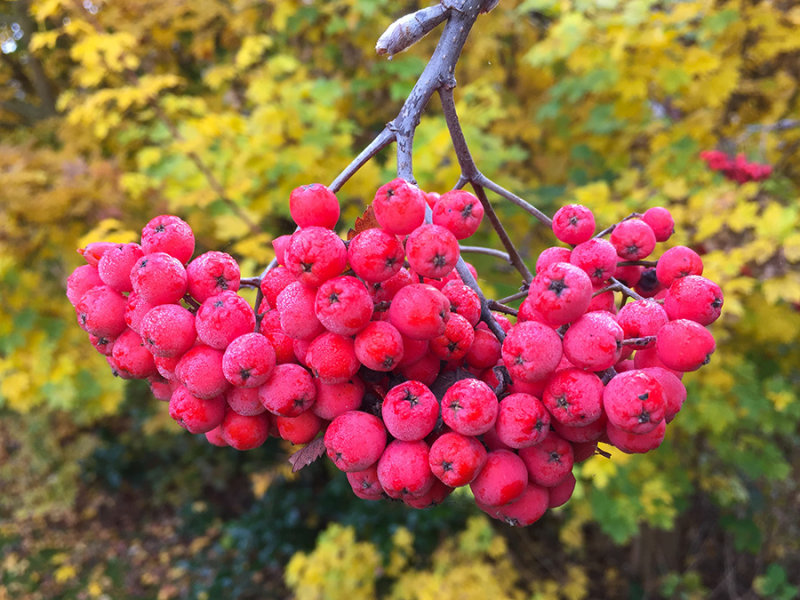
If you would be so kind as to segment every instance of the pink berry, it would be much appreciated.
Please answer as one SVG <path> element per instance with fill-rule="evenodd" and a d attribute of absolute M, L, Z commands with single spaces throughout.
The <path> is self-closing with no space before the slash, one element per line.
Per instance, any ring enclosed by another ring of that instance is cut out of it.
<path fill-rule="evenodd" d="M 514 393 L 507 396 L 500 401 L 495 430 L 499 440 L 508 447 L 518 449 L 539 444 L 548 434 L 550 422 L 550 416 L 541 401 L 532 395 L 521 393 Z"/>
<path fill-rule="evenodd" d="M 555 213 L 552 223 L 552 230 L 557 239 L 568 244 L 579 244 L 590 239 L 594 233 L 595 229 L 595 221 L 594 216 L 590 209 L 581 205 L 575 204 L 570 204 L 561 208 Z"/>
<path fill-rule="evenodd" d="M 213 445 L 219 447 L 229 447 L 222 437 L 222 433 L 221 424 L 209 431 L 204 434 L 208 442 Z"/>
<path fill-rule="evenodd" d="M 610 443 L 619 449 L 626 453 L 645 453 L 658 447 L 663 441 L 665 434 L 666 426 L 666 422 L 662 420 L 656 427 L 648 432 L 637 434 L 620 428 L 609 422 L 607 426 L 607 432 Z"/>
<path fill-rule="evenodd" d="M 666 369 L 658 367 L 650 367 L 642 369 L 642 371 L 654 377 L 661 385 L 665 403 L 665 419 L 666 423 L 670 423 L 681 409 L 687 397 L 687 392 L 685 387 L 679 378 L 673 373 Z"/>
<path fill-rule="evenodd" d="M 66 294 L 69 301 L 73 306 L 76 306 L 81 297 L 85 292 L 94 287 L 104 285 L 98 273 L 97 267 L 92 265 L 81 265 L 75 269 L 67 279 L 66 288 Z"/>
<path fill-rule="evenodd" d="M 635 370 L 621 373 L 612 378 L 606 386 L 603 396 L 603 406 L 609 422 L 619 428 L 629 432 L 638 434 L 650 432 L 663 420 L 665 412 L 665 404 L 661 385 L 655 378 L 640 370 Z"/>
<path fill-rule="evenodd" d="M 278 295 L 289 285 L 296 281 L 296 277 L 287 269 L 283 266 L 279 266 L 267 272 L 260 284 L 260 288 L 264 297 L 268 302 L 270 307 L 275 308 Z"/>
<path fill-rule="evenodd" d="M 181 357 L 175 369 L 178 380 L 187 388 L 190 393 L 200 398 L 207 399 L 222 395 L 230 385 L 224 376 L 222 368 L 223 352 L 205 345 L 199 345 L 192 348 Z"/>
<path fill-rule="evenodd" d="M 564 425 L 555 420 L 550 421 L 552 428 L 563 438 L 573 443 L 582 443 L 593 442 L 602 438 L 605 433 L 608 420 L 605 413 L 601 413 L 600 418 L 590 424 L 582 426 L 574 426 Z"/>
<path fill-rule="evenodd" d="M 331 229 L 335 227 L 340 215 L 340 206 L 335 194 L 322 184 L 316 183 L 295 188 L 291 193 L 289 201 L 291 217 L 300 228 L 315 226 Z"/>
<path fill-rule="evenodd" d="M 276 300 L 276 307 L 279 314 L 282 330 L 288 335 L 296 339 L 311 340 L 326 330 L 315 315 L 316 297 L 316 289 L 305 285 L 299 281 L 297 281 L 287 286 L 278 296 Z"/>
<path fill-rule="evenodd" d="M 373 297 L 374 303 L 383 302 L 392 300 L 398 291 L 409 284 L 416 283 L 410 271 L 405 268 L 401 268 L 395 275 L 384 281 L 372 283 L 370 290 Z"/>
<path fill-rule="evenodd" d="M 142 249 L 145 254 L 150 254 L 156 252 L 164 252 L 176 258 L 184 265 L 190 260 L 195 248 L 195 239 L 191 227 L 179 217 L 171 215 L 161 215 L 152 219 L 142 230 Z"/>
<path fill-rule="evenodd" d="M 253 388 L 231 387 L 225 395 L 228 406 L 231 410 L 241 415 L 250 416 L 264 413 L 266 410 L 260 400 L 258 388 Z"/>
<path fill-rule="evenodd" d="M 77 250 L 77 251 L 86 261 L 91 266 L 97 267 L 99 261 L 106 252 L 118 246 L 119 244 L 108 242 L 92 242 L 85 247 Z"/>
<path fill-rule="evenodd" d="M 426 493 L 419 495 L 412 496 L 406 495 L 402 497 L 404 504 L 415 509 L 424 509 L 441 504 L 452 492 L 454 489 L 446 485 L 436 478 L 433 483 Z"/>
<path fill-rule="evenodd" d="M 268 338 L 275 352 L 277 364 L 281 364 L 295 361 L 293 345 L 293 339 L 284 333 L 280 323 L 280 317 L 277 310 L 269 310 L 261 315 L 261 321 L 259 327 L 259 332 L 263 335 Z"/>
<path fill-rule="evenodd" d="M 454 361 L 463 359 L 466 355 L 471 347 L 474 339 L 474 329 L 466 319 L 457 313 L 451 313 L 450 317 L 446 324 L 444 333 L 430 340 L 430 351 L 443 360 Z"/>
<path fill-rule="evenodd" d="M 615 248 L 618 254 L 623 260 L 632 261 L 643 259 L 650 255 L 655 247 L 656 241 L 654 232 L 647 223 L 638 218 L 634 218 L 623 221 L 617 225 L 611 233 L 610 242 Z"/>
<path fill-rule="evenodd" d="M 312 226 L 300 230 L 294 233 L 285 252 L 285 260 L 286 268 L 301 282 L 310 287 L 318 287 L 325 281 L 339 275 L 345 270 L 347 262 L 347 251 L 343 241 L 330 229 Z"/>
<path fill-rule="evenodd" d="M 573 321 L 586 311 L 591 301 L 593 289 L 589 276 L 581 269 L 573 265 L 565 263 L 554 263 L 543 270 L 536 276 L 531 284 L 528 297 L 532 307 L 553 326 L 559 326 Z"/>
<path fill-rule="evenodd" d="M 535 268 L 535 274 L 539 273 L 552 264 L 559 262 L 567 263 L 571 263 L 571 250 L 567 248 L 554 246 L 547 248 L 541 252 L 537 260 Z"/>
<path fill-rule="evenodd" d="M 105 252 L 100 259 L 97 265 L 99 277 L 108 286 L 120 292 L 129 292 L 133 290 L 130 277 L 132 268 L 143 255 L 143 252 L 140 245 L 135 243 L 119 244 Z"/>
<path fill-rule="evenodd" d="M 486 448 L 474 437 L 462 435 L 456 432 L 447 432 L 438 437 L 431 445 L 429 453 L 429 465 L 434 475 L 441 481 L 452 488 L 466 485 L 473 481 L 485 464 L 487 456 Z"/>
<path fill-rule="evenodd" d="M 715 349 L 715 342 L 711 333 L 703 326 L 693 321 L 686 319 L 680 319 L 666 324 L 657 332 L 656 347 L 657 356 L 667 368 L 684 372 L 697 370 L 703 365 L 708 363 L 711 355 Z"/>
<path fill-rule="evenodd" d="M 271 422 L 270 415 L 266 413 L 248 416 L 239 414 L 233 411 L 228 411 L 221 424 L 221 432 L 223 440 L 232 447 L 241 451 L 251 450 L 260 446 L 265 442 L 269 435 Z"/>
<path fill-rule="evenodd" d="M 439 375 L 441 368 L 441 361 L 437 356 L 431 353 L 428 353 L 420 359 L 410 364 L 401 365 L 399 369 L 400 374 L 405 378 L 419 381 L 429 386 L 432 385 Z"/>
<path fill-rule="evenodd" d="M 560 483 L 553 487 L 548 488 L 549 498 L 549 508 L 556 508 L 565 504 L 571 497 L 574 491 L 576 484 L 576 479 L 573 473 L 569 473 Z M 595 453 L 593 449 L 591 453 Z"/>
<path fill-rule="evenodd" d="M 225 350 L 223 357 L 223 372 L 227 380 L 234 386 L 249 388 L 255 388 L 266 382 L 275 367 L 276 362 L 274 349 L 267 338 L 259 333 L 246 333 L 233 340 Z"/>
<path fill-rule="evenodd" d="M 183 428 L 194 434 L 209 432 L 221 424 L 226 414 L 226 402 L 222 395 L 204 399 L 198 398 L 183 386 L 179 386 L 174 391 L 169 403 L 169 414 Z"/>
<path fill-rule="evenodd" d="M 408 234 L 422 224 L 424 218 L 426 202 L 425 193 L 415 186 L 402 179 L 397 178 L 382 186 L 377 190 L 372 205 L 375 217 L 382 228 L 389 233 L 401 235 Z"/>
<path fill-rule="evenodd" d="M 391 371 L 399 364 L 404 355 L 403 337 L 396 328 L 388 322 L 380 321 L 372 321 L 361 331 L 355 336 L 354 348 L 356 356 L 361 363 L 368 368 L 377 371 Z"/>
<path fill-rule="evenodd" d="M 114 342 L 116 338 L 100 337 L 95 336 L 90 334 L 89 336 L 90 342 L 95 348 L 98 352 L 106 356 L 112 356 Z"/>
<path fill-rule="evenodd" d="M 669 239 L 674 231 L 674 221 L 670 213 L 666 208 L 660 207 L 651 207 L 645 211 L 641 219 L 650 226 L 654 233 L 657 242 L 663 242 Z"/>
<path fill-rule="evenodd" d="M 187 352 L 194 344 L 197 336 L 195 329 L 195 316 L 188 310 L 176 304 L 165 304 L 154 307 L 145 314 L 141 322 L 140 332 L 147 347 L 153 355 L 165 357 L 178 357 Z"/>
<path fill-rule="evenodd" d="M 545 379 L 557 368 L 562 356 L 562 346 L 561 339 L 555 331 L 546 325 L 533 321 L 528 321 L 514 325 L 502 344 L 502 354 L 503 360 L 512 378 L 527 382 L 536 382 Z"/>
<path fill-rule="evenodd" d="M 499 409 L 498 400 L 492 389 L 482 381 L 475 379 L 461 379 L 452 385 L 445 393 L 441 402 L 441 412 L 444 423 L 453 430 L 464 435 L 479 435 L 486 432 L 494 425 Z"/>
<path fill-rule="evenodd" d="M 308 409 L 296 417 L 286 417 L 276 416 L 274 420 L 278 430 L 280 437 L 288 441 L 293 444 L 304 444 L 309 442 L 314 439 L 321 430 L 323 425 L 323 420 Z"/>
<path fill-rule="evenodd" d="M 389 320 L 398 330 L 402 334 L 414 339 L 424 339 L 429 340 L 444 333 L 446 322 L 450 318 L 449 302 L 445 296 L 438 290 L 426 284 L 411 284 L 400 289 L 393 298 L 389 310 Z"/>
<path fill-rule="evenodd" d="M 317 377 L 324 383 L 340 383 L 345 382 L 355 375 L 359 368 L 360 364 L 355 353 L 353 338 L 329 332 L 326 332 L 315 338 L 310 344 L 305 356 L 306 363 L 313 373 Z"/>
<path fill-rule="evenodd" d="M 577 367 L 594 371 L 601 371 L 614 365 L 619 360 L 621 353 L 621 343 L 624 338 L 624 331 L 611 314 L 604 312 L 594 312 L 585 314 L 573 323 L 564 335 L 563 346 L 564 355 Z"/>
<path fill-rule="evenodd" d="M 659 357 L 655 345 L 651 347 L 639 349 L 635 352 L 633 360 L 635 369 L 641 369 L 659 367 L 667 370 L 680 379 L 683 375 L 684 372 L 668 368 Z"/>
<path fill-rule="evenodd" d="M 574 461 L 572 445 L 567 441 L 554 432 L 550 432 L 539 444 L 521 449 L 518 454 L 525 464 L 528 471 L 529 481 L 545 487 L 551 487 L 555 486 L 571 473 Z"/>
<path fill-rule="evenodd" d="M 177 386 L 158 375 L 150 375 L 147 379 L 151 392 L 156 399 L 160 401 L 167 402 L 171 399 L 172 394 Z"/>
<path fill-rule="evenodd" d="M 593 285 L 601 284 L 610 278 L 615 276 L 618 261 L 617 252 L 613 245 L 605 239 L 595 238 L 579 244 L 574 248 L 569 259 L 570 263 L 582 269 L 589 277 Z"/>
<path fill-rule="evenodd" d="M 477 503 L 492 506 L 499 506 L 507 504 L 522 496 L 528 484 L 528 475 L 526 466 L 520 457 L 510 450 L 499 449 L 488 453 L 486 463 L 475 479 L 469 484 Z"/>
<path fill-rule="evenodd" d="M 87 332 L 98 337 L 115 338 L 126 330 L 125 316 L 126 300 L 121 293 L 106 285 L 100 285 L 87 290 L 81 297 L 76 306 L 76 313 L 79 325 Z"/>
<path fill-rule="evenodd" d="M 291 363 L 276 365 L 270 377 L 259 389 L 259 396 L 264 407 L 271 413 L 279 416 L 296 417 L 313 405 L 316 395 L 316 390 L 310 374 L 302 366 Z"/>
<path fill-rule="evenodd" d="M 549 505 L 549 494 L 548 489 L 534 483 L 529 482 L 521 496 L 507 505 L 502 506 L 497 509 L 497 518 L 503 521 L 508 525 L 518 527 L 523 527 L 531 525 L 540 519 L 548 509 Z"/>
<path fill-rule="evenodd" d="M 474 340 L 465 358 L 465 362 L 471 367 L 485 369 L 494 366 L 501 357 L 501 344 L 494 334 L 486 330 L 480 329 L 476 329 L 474 335 Z"/>
<path fill-rule="evenodd" d="M 237 291 L 240 286 L 240 270 L 238 264 L 233 257 L 223 252 L 211 251 L 200 255 L 187 265 L 186 270 L 188 281 L 188 292 L 195 299 L 201 303 L 210 297 L 225 291 Z"/>
<path fill-rule="evenodd" d="M 436 398 L 427 386 L 418 381 L 406 381 L 392 388 L 384 398 L 381 409 L 381 414 L 384 424 L 391 435 L 397 439 L 405 441 L 420 441 L 433 431 L 439 415 L 439 404 Z"/>
<path fill-rule="evenodd" d="M 358 409 L 361 405 L 366 390 L 362 380 L 355 376 L 343 383 L 329 384 L 322 383 L 317 377 L 312 380 L 316 391 L 316 399 L 310 410 L 322 419 L 331 420 L 348 411 Z"/>
<path fill-rule="evenodd" d="M 646 299 L 627 303 L 620 310 L 617 316 L 617 321 L 622 328 L 626 339 L 655 336 L 661 327 L 668 322 L 669 318 L 660 304 L 654 300 Z M 648 348 L 654 346 L 654 342 L 643 346 L 637 346 L 637 348 Z"/>
<path fill-rule="evenodd" d="M 188 283 L 188 275 L 183 265 L 178 259 L 163 252 L 157 252 L 145 255 L 136 262 L 130 271 L 130 275 L 133 291 L 146 301 L 154 305 L 178 302 L 186 294 Z"/>
<path fill-rule="evenodd" d="M 347 478 L 355 495 L 360 498 L 366 500 L 379 500 L 385 497 L 383 489 L 380 484 L 377 471 L 377 462 L 363 470 L 345 473 Z"/>
<path fill-rule="evenodd" d="M 373 301 L 363 282 L 353 276 L 341 276 L 325 281 L 317 290 L 315 301 L 315 314 L 324 327 L 331 332 L 347 336 L 354 335 L 365 327 L 369 322 L 373 312 Z"/>
<path fill-rule="evenodd" d="M 674 280 L 669 289 L 664 299 L 664 309 L 670 320 L 683 319 L 689 319 L 703 325 L 709 325 L 719 318 L 723 303 L 723 295 L 719 286 L 713 282 L 703 277 L 694 275 L 690 275 Z"/>
<path fill-rule="evenodd" d="M 152 355 L 145 346 L 140 336 L 132 330 L 128 329 L 115 340 L 112 353 L 113 359 L 117 368 L 125 378 L 132 378 L 143 379 L 157 372 Z"/>
<path fill-rule="evenodd" d="M 387 440 L 386 431 L 380 419 L 366 412 L 352 410 L 337 416 L 330 424 L 325 432 L 324 439 L 327 455 L 338 468 L 345 472 L 363 471 L 378 461 L 384 452 Z"/>
<path fill-rule="evenodd" d="M 481 312 L 481 307 L 479 298 L 476 292 L 471 288 L 459 280 L 460 281 L 451 281 L 442 287 L 441 291 L 450 302 L 450 308 L 451 312 L 458 313 L 468 321 L 472 327 L 476 326 L 480 320 Z"/>
<path fill-rule="evenodd" d="M 447 228 L 460 241 L 473 235 L 478 228 L 484 215 L 484 209 L 477 197 L 464 190 L 452 190 L 440 196 L 433 208 L 433 214 L 432 219 L 434 224 Z"/>
<path fill-rule="evenodd" d="M 350 265 L 357 276 L 369 283 L 373 283 L 385 281 L 395 275 L 403 267 L 404 253 L 403 247 L 397 236 L 388 233 L 378 228 L 372 228 L 361 232 L 350 241 L 347 252 Z"/>
<path fill-rule="evenodd" d="M 693 250 L 684 246 L 677 246 L 666 251 L 659 259 L 656 265 L 656 276 L 660 284 L 668 288 L 678 278 L 690 275 L 702 275 L 703 269 L 703 263 L 701 257 Z"/>
<path fill-rule="evenodd" d="M 158 305 L 149 302 L 134 292 L 132 292 L 128 295 L 125 312 L 125 321 L 128 327 L 132 329 L 141 335 L 141 323 L 144 316 L 153 308 Z"/>
<path fill-rule="evenodd" d="M 196 313 L 195 325 L 198 336 L 203 343 L 219 350 L 224 350 L 235 339 L 254 330 L 255 326 L 255 314 L 246 300 L 233 291 L 227 291 L 208 298 L 203 303 Z"/>
<path fill-rule="evenodd" d="M 557 371 L 548 381 L 542 399 L 547 409 L 556 421 L 562 424 L 576 427 L 585 426 L 599 419 L 602 412 L 603 383 L 595 374 L 573 367 Z"/>
<path fill-rule="evenodd" d="M 435 480 L 434 476 L 429 465 L 429 447 L 424 441 L 410 441 L 394 440 L 388 444 L 378 462 L 377 468 L 378 478 L 384 491 L 392 498 L 403 498 L 407 496 L 420 496 L 431 488 Z"/>
<path fill-rule="evenodd" d="M 421 276 L 439 279 L 446 276 L 453 270 L 460 255 L 459 245 L 455 236 L 446 228 L 432 224 L 423 224 L 416 228 L 408 237 L 406 243 L 406 252 L 408 261 L 412 269 Z"/>

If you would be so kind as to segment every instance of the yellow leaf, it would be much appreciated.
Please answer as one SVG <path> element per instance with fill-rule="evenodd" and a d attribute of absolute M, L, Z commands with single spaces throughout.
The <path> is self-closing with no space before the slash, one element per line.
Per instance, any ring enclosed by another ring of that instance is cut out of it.
<path fill-rule="evenodd" d="M 54 574 L 56 582 L 60 583 L 64 583 L 69 581 L 75 578 L 77 574 L 75 567 L 69 564 L 65 564 L 57 569 Z"/>
<path fill-rule="evenodd" d="M 236 55 L 235 60 L 236 67 L 240 69 L 246 69 L 259 61 L 265 50 L 269 49 L 273 45 L 273 41 L 271 37 L 267 35 L 257 35 L 244 38 L 240 48 Z"/>

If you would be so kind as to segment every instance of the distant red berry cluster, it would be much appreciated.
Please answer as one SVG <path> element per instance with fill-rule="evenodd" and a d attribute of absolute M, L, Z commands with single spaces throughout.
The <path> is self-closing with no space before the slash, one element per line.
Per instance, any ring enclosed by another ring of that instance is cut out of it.
<path fill-rule="evenodd" d="M 189 225 L 175 216 L 158 216 L 145 226 L 140 244 L 93 243 L 81 251 L 88 264 L 78 267 L 67 281 L 67 296 L 75 307 L 79 323 L 119 377 L 147 379 L 156 398 L 169 402 L 169 414 L 191 433 L 204 434 L 210 443 L 242 450 L 257 448 L 271 435 L 297 444 L 316 443 L 346 475 L 356 496 L 370 500 L 393 498 L 419 509 L 441 502 L 455 487 L 469 485 L 480 509 L 512 525 L 529 525 L 570 498 L 574 488 L 573 465 L 594 455 L 600 441 L 637 454 L 657 448 L 687 395 L 681 377 L 706 363 L 716 346 L 706 326 L 719 317 L 724 298 L 718 286 L 703 276 L 700 256 L 681 245 L 665 251 L 656 263 L 640 263 L 674 232 L 670 212 L 658 206 L 615 225 L 608 240 L 596 235 L 594 214 L 582 205 L 566 205 L 555 214 L 552 226 L 556 238 L 571 247 L 554 246 L 540 253 L 533 278 L 515 321 L 487 311 L 477 292 L 458 276 L 459 242 L 475 233 L 485 212 L 478 198 L 463 190 L 431 195 L 398 178 L 377 189 L 372 205 L 375 221 L 365 220 L 347 243 L 332 230 L 339 218 L 338 199 L 319 183 L 292 192 L 289 208 L 299 230 L 275 240 L 277 266 L 251 284 L 260 286 L 260 302 L 255 311 L 238 292 L 242 282 L 237 261 L 223 252 L 207 252 L 191 260 L 195 240 Z M 619 292 L 641 299 L 617 306 Z M 425 223 L 426 206 L 431 206 L 432 223 Z"/>
<path fill-rule="evenodd" d="M 740 184 L 752 181 L 762 181 L 768 178 L 772 173 L 772 165 L 756 163 L 747 161 L 743 154 L 739 154 L 733 157 L 719 150 L 709 150 L 701 152 L 700 156 L 706 162 L 710 169 L 721 172 L 727 178 Z"/>

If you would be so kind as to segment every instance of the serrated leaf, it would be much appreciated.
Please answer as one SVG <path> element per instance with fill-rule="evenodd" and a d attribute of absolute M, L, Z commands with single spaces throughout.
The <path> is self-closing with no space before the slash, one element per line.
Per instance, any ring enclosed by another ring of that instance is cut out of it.
<path fill-rule="evenodd" d="M 326 450 L 323 437 L 318 437 L 290 456 L 288 460 L 292 467 L 292 472 L 296 472 L 316 461 L 324 454 Z"/>

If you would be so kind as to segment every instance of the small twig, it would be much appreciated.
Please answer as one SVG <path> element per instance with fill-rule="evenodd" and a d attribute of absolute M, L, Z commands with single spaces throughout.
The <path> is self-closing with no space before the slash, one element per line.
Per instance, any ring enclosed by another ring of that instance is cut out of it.
<path fill-rule="evenodd" d="M 186 294 L 183 298 L 184 302 L 186 302 L 189 306 L 195 310 L 198 310 L 201 306 L 201 304 L 199 303 L 193 298 L 188 294 Z"/>
<path fill-rule="evenodd" d="M 612 283 L 612 285 L 616 287 L 616 291 L 620 291 L 625 295 L 634 299 L 635 300 L 644 300 L 645 298 L 623 284 L 617 279 L 612 277 L 608 280 Z"/>
<path fill-rule="evenodd" d="M 523 199 L 491 180 L 481 173 L 477 179 L 477 183 L 485 187 L 526 211 L 537 219 L 543 224 L 548 227 L 552 227 L 552 219 L 535 207 Z"/>
<path fill-rule="evenodd" d="M 244 278 L 240 279 L 240 286 L 246 287 L 257 288 L 260 286 L 261 281 L 261 277 L 251 277 L 249 278 Z"/>
<path fill-rule="evenodd" d="M 634 212 L 624 218 L 618 223 L 613 224 L 594 236 L 596 238 L 600 238 L 611 233 L 616 227 L 620 223 L 628 220 L 634 218 L 638 218 L 643 215 L 640 213 Z"/>
<path fill-rule="evenodd" d="M 616 266 L 634 266 L 653 267 L 657 267 L 657 261 L 641 260 L 635 260 L 633 261 L 626 261 L 618 262 Z"/>
<path fill-rule="evenodd" d="M 461 253 L 462 252 L 482 254 L 498 258 L 510 263 L 512 261 L 507 253 L 496 249 L 478 246 L 460 246 Z"/>
<path fill-rule="evenodd" d="M 633 338 L 624 339 L 621 343 L 621 345 L 626 346 L 645 347 L 649 345 L 656 340 L 656 336 L 647 336 L 643 337 Z"/>
<path fill-rule="evenodd" d="M 334 193 L 338 192 L 347 181 L 362 167 L 382 149 L 395 140 L 395 134 L 386 126 L 373 140 L 333 181 L 328 188 Z"/>
<path fill-rule="evenodd" d="M 505 314 L 508 314 L 516 317 L 518 314 L 518 310 L 507 306 L 491 299 L 489 302 L 488 300 L 488 305 L 491 310 Z"/>
<path fill-rule="evenodd" d="M 612 455 L 608 452 L 597 447 L 595 450 L 595 454 L 602 456 L 607 459 L 611 459 Z"/>
<path fill-rule="evenodd" d="M 495 301 L 501 304 L 506 304 L 513 301 L 523 298 L 527 297 L 528 293 L 528 289 L 526 289 L 506 297 L 497 300 Z"/>

